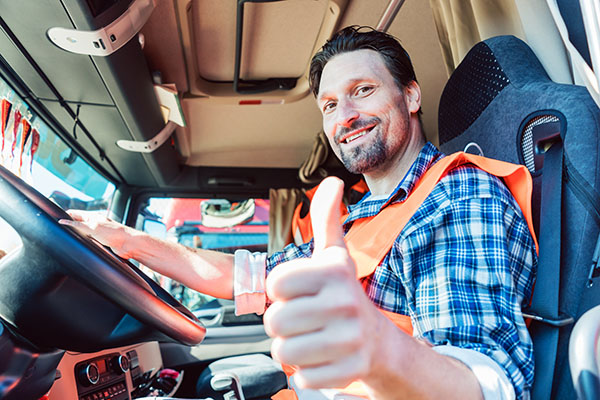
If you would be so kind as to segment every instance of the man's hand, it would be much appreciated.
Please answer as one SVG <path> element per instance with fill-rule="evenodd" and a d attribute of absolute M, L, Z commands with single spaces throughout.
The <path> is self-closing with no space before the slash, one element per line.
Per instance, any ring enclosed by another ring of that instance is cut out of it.
<path fill-rule="evenodd" d="M 267 294 L 274 303 L 267 310 L 265 316 L 265 327 L 269 335 L 273 337 L 272 355 L 281 362 L 299 367 L 299 371 L 295 375 L 295 382 L 302 388 L 322 388 L 343 387 L 355 380 L 366 378 L 372 370 L 378 355 L 378 333 L 382 324 L 389 323 L 379 312 L 367 297 L 356 279 L 355 265 L 346 248 L 341 227 L 339 205 L 342 198 L 343 182 L 335 178 L 328 178 L 321 184 L 312 201 L 311 214 L 315 246 L 312 258 L 294 260 L 279 266 L 270 273 L 267 280 Z"/>
<path fill-rule="evenodd" d="M 127 238 L 134 230 L 98 214 L 94 212 L 75 210 L 66 211 L 74 220 L 62 219 L 58 221 L 61 224 L 71 226 L 78 230 L 82 234 L 93 238 L 102 244 L 111 248 L 118 256 L 127 259 L 132 257 L 126 250 Z"/>

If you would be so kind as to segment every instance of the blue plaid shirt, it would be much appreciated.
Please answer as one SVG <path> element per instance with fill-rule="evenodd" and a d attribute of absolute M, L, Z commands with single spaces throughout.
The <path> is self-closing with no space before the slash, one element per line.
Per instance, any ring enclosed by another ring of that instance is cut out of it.
<path fill-rule="evenodd" d="M 454 169 L 441 179 L 401 232 L 390 251 L 372 275 L 363 279 L 366 294 L 380 309 L 411 316 L 415 337 L 425 339 L 434 345 L 450 345 L 478 351 L 492 358 L 505 370 L 515 389 L 515 393 L 518 399 L 531 387 L 534 372 L 532 343 L 521 313 L 521 307 L 529 303 L 537 262 L 533 240 L 518 205 L 501 180 L 468 164 Z M 427 169 L 443 156 L 431 143 L 426 143 L 402 181 L 387 199 L 370 199 L 369 193 L 357 204 L 349 208 L 349 216 L 343 225 L 346 233 L 355 220 L 375 215 L 388 204 L 404 201 Z M 290 245 L 267 259 L 267 273 L 278 264 L 297 258 L 311 256 L 313 246 L 312 241 L 301 246 Z"/>

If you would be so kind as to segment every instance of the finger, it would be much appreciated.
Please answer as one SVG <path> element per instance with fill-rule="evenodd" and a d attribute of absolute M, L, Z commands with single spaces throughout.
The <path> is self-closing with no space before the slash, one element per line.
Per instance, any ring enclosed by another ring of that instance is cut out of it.
<path fill-rule="evenodd" d="M 305 296 L 316 295 L 322 288 L 326 284 L 348 278 L 346 268 L 339 268 L 339 263 L 345 263 L 350 261 L 347 250 L 337 247 L 333 247 L 328 249 L 322 253 L 321 259 L 314 259 L 302 258 L 283 263 L 279 265 L 268 274 L 266 282 L 266 289 L 268 298 L 273 301 L 279 301 L 292 299 L 301 296 Z M 349 277 L 354 277 L 353 272 Z"/>
<path fill-rule="evenodd" d="M 300 368 L 293 376 L 294 383 L 299 387 L 304 389 L 308 388 L 313 389 L 336 388 L 341 388 L 346 386 L 355 381 L 365 377 L 368 372 L 367 364 L 359 353 L 352 353 L 354 354 L 342 358 L 332 363 L 328 363 L 311 367 Z"/>
<path fill-rule="evenodd" d="M 79 210 L 75 210 L 69 209 L 71 210 L 66 210 L 66 212 L 73 220 L 78 221 L 84 221 L 86 218 L 86 214 L 88 214 L 84 211 Z"/>
<path fill-rule="evenodd" d="M 303 368 L 311 367 L 333 363 L 345 358 L 359 350 L 362 344 L 362 339 L 360 336 L 360 331 L 354 323 L 347 320 L 340 319 L 330 323 L 326 329 L 316 331 L 300 335 L 288 337 L 276 337 L 272 344 L 271 351 L 277 358 L 281 362 L 286 364 L 293 365 Z"/>
<path fill-rule="evenodd" d="M 72 227 L 79 231 L 80 232 L 85 235 L 89 235 L 93 232 L 92 231 L 85 223 L 74 220 L 63 219 L 59 219 L 58 223 L 63 225 Z"/>
<path fill-rule="evenodd" d="M 69 214 L 69 218 L 70 217 L 76 221 L 83 221 L 83 215 L 74 210 L 66 210 L 67 214 Z"/>
<path fill-rule="evenodd" d="M 84 228 L 85 226 L 83 223 L 75 220 L 63 219 L 59 219 L 61 220 L 56 221 L 60 224 L 73 227 L 79 229 Z"/>
<path fill-rule="evenodd" d="M 334 246 L 345 247 L 340 219 L 341 219 L 340 206 L 342 200 L 344 183 L 340 179 L 333 177 L 327 177 L 319 186 L 311 202 L 310 212 L 314 238 L 315 252 Z"/>
<path fill-rule="evenodd" d="M 264 324 L 267 334 L 272 337 L 290 337 L 318 331 L 326 328 L 333 318 L 343 318 L 353 315 L 354 309 L 326 296 L 326 293 L 321 293 L 316 296 L 310 296 L 300 297 L 287 301 L 273 303 L 266 311 L 264 317 Z"/>

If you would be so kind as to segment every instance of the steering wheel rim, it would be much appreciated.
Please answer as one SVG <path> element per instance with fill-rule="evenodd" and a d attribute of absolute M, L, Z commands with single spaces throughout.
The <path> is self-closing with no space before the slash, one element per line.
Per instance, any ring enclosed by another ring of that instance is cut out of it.
<path fill-rule="evenodd" d="M 108 300 L 141 323 L 162 333 L 175 341 L 188 345 L 195 345 L 203 340 L 206 330 L 202 323 L 188 310 L 168 293 L 129 262 L 118 257 L 95 241 L 80 234 L 72 228 L 57 223 L 59 219 L 71 219 L 66 212 L 29 185 L 0 165 L 0 216 L 20 235 L 24 248 L 21 254 L 46 254 L 48 258 L 46 263 L 38 261 L 32 273 L 42 273 L 47 264 L 52 264 L 49 268 L 61 268 L 64 274 L 81 282 Z M 0 308 L 0 317 L 18 330 L 22 319 L 16 311 Z M 15 260 L 0 260 L 0 266 L 10 262 Z M 0 304 L 6 304 L 0 292 Z M 15 308 L 21 309 L 28 308 L 18 304 Z M 47 272 L 54 276 L 55 270 Z M 20 279 L 12 279 L 18 283 Z"/>

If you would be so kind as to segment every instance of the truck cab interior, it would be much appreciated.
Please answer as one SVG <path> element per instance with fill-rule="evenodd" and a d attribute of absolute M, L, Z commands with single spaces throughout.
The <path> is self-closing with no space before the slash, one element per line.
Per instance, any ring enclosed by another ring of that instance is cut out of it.
<path fill-rule="evenodd" d="M 537 369 L 532 399 L 599 398 L 600 389 L 597 355 L 600 254 L 600 5 L 594 0 L 407 0 L 70 0 L 22 1 L 0 0 L 0 89 L 2 144 L 0 159 L 0 399 L 68 400 L 131 399 L 150 397 L 266 399 L 286 385 L 285 377 L 270 355 L 270 342 L 258 314 L 235 316 L 233 302 L 203 295 L 116 255 L 98 243 L 58 223 L 68 208 L 93 211 L 156 236 L 192 247 L 232 252 L 239 248 L 272 253 L 297 240 L 291 221 L 295 209 L 307 201 L 304 193 L 330 174 L 340 176 L 349 188 L 361 178 L 346 172 L 332 153 L 322 133 L 322 118 L 308 85 L 309 60 L 335 31 L 350 25 L 371 26 L 397 36 L 410 55 L 422 90 L 422 122 L 427 139 L 447 153 L 462 150 L 526 165 L 534 179 L 533 207 L 542 260 L 532 306 L 523 312 L 531 319 Z"/>

